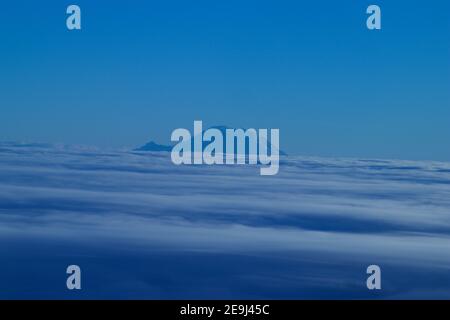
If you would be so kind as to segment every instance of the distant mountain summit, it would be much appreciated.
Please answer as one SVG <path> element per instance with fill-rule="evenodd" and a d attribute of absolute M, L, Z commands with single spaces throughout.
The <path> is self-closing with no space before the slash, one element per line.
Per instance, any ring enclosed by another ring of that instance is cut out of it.
<path fill-rule="evenodd" d="M 156 152 L 171 152 L 173 147 L 174 146 L 159 144 L 153 141 L 150 141 L 150 142 L 140 147 L 133 150 L 133 151 Z M 226 126 L 222 125 L 218 126 L 213 126 L 208 129 L 217 129 L 221 132 L 224 137 L 226 137 L 226 130 L 229 129 L 233 129 Z M 280 150 L 279 151 L 279 155 L 281 156 L 285 156 L 287 155 L 284 151 Z M 206 142 L 202 142 L 202 147 L 203 151 L 204 149 L 208 143 Z M 191 143 L 193 149 L 194 143 L 194 137 L 191 138 Z M 248 146 L 246 146 L 246 153 L 248 153 Z M 237 148 L 235 145 L 235 153 L 237 153 Z M 225 154 L 225 144 L 224 147 L 223 153 Z M 204 134 L 205 130 L 201 133 Z M 258 148 L 259 146 L 259 140 L 258 142 Z"/>
<path fill-rule="evenodd" d="M 158 152 L 169 152 L 172 150 L 172 146 L 158 144 L 153 141 L 150 141 L 150 142 L 138 148 L 134 149 L 134 151 L 144 151 L 151 152 L 149 151 Z"/>

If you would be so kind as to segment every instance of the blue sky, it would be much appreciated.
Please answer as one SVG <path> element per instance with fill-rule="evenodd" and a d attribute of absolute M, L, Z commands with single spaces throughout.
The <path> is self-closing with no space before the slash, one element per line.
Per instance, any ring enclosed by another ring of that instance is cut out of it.
<path fill-rule="evenodd" d="M 203 120 L 206 125 L 226 125 L 234 127 L 280 128 L 281 148 L 289 152 L 308 155 L 450 160 L 450 2 L 442 0 L 426 3 L 422 1 L 248 1 L 94 1 L 18 1 L 2 2 L 0 10 L 0 140 L 18 140 L 74 143 L 112 147 L 141 145 L 149 140 L 168 142 L 172 130 L 179 127 L 192 127 L 194 120 Z M 73 2 L 82 8 L 82 31 L 68 31 L 65 25 L 66 7 Z M 382 10 L 382 31 L 370 31 L 365 28 L 366 9 L 369 4 L 379 4 Z"/>

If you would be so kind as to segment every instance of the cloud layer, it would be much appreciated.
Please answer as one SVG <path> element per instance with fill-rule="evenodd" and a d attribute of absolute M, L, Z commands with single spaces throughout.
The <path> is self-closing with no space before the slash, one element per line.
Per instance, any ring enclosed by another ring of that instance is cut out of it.
<path fill-rule="evenodd" d="M 450 297 L 450 163 L 386 160 L 291 157 L 282 160 L 279 175 L 271 177 L 259 176 L 259 168 L 251 166 L 173 166 L 167 154 L 96 150 L 89 148 L 47 145 L 22 145 L 2 143 L 0 147 L 0 228 L 1 250 L 11 269 L 4 269 L 0 278 L 9 287 L 4 297 L 24 297 L 24 289 L 32 297 L 64 297 L 65 293 L 56 286 L 55 265 L 79 262 L 92 277 L 92 290 L 85 293 L 86 297 L 195 298 L 207 297 L 222 298 L 320 298 L 399 297 L 435 298 Z M 365 268 L 370 264 L 379 264 L 383 271 L 383 292 L 374 294 L 365 288 Z M 46 281 L 16 281 L 23 264 L 36 267 Z"/>

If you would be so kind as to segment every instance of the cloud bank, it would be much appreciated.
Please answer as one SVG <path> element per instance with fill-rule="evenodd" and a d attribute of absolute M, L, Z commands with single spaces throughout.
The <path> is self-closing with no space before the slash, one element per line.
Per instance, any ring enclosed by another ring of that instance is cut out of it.
<path fill-rule="evenodd" d="M 47 281 L 54 281 L 50 257 L 60 263 L 76 260 L 87 265 L 98 280 L 92 282 L 93 289 L 85 297 L 194 298 L 361 298 L 374 296 L 365 287 L 365 268 L 370 264 L 379 264 L 383 271 L 383 291 L 375 296 L 391 298 L 450 298 L 450 163 L 389 160 L 289 157 L 282 159 L 279 175 L 271 177 L 260 176 L 256 166 L 174 166 L 167 153 L 143 153 L 64 146 L 3 143 L 0 147 L 0 249 L 14 268 L 4 271 L 2 276 L 11 289 L 6 297 L 23 297 L 23 289 L 37 288 L 28 296 L 61 297 L 65 294 L 58 289 L 42 292 L 42 283 L 28 281 L 18 286 L 14 276 L 24 263 L 41 268 Z M 199 275 L 191 270 L 204 270 Z M 37 250 L 36 243 L 42 244 Z"/>

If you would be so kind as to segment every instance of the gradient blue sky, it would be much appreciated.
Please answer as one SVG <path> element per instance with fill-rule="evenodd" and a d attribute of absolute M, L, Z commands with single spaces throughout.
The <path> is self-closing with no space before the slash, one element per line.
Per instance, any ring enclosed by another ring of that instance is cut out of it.
<path fill-rule="evenodd" d="M 331 0 L 327 1 L 266 1 L 262 0 L 192 1 L 17 1 L 2 1 L 0 11 L 0 140 L 18 140 L 74 143 L 103 146 L 138 146 L 150 140 L 167 143 L 172 129 L 180 127 L 192 128 L 193 120 L 203 120 L 207 126 L 224 124 L 232 127 L 281 128 L 281 149 L 291 153 L 310 155 L 450 160 L 450 2 L 446 0 L 427 2 L 414 0 L 378 1 Z M 368 31 L 365 26 L 367 5 L 374 3 L 382 7 L 383 31 Z M 74 3 L 82 6 L 82 31 L 68 31 L 65 25 L 67 5 Z"/>

